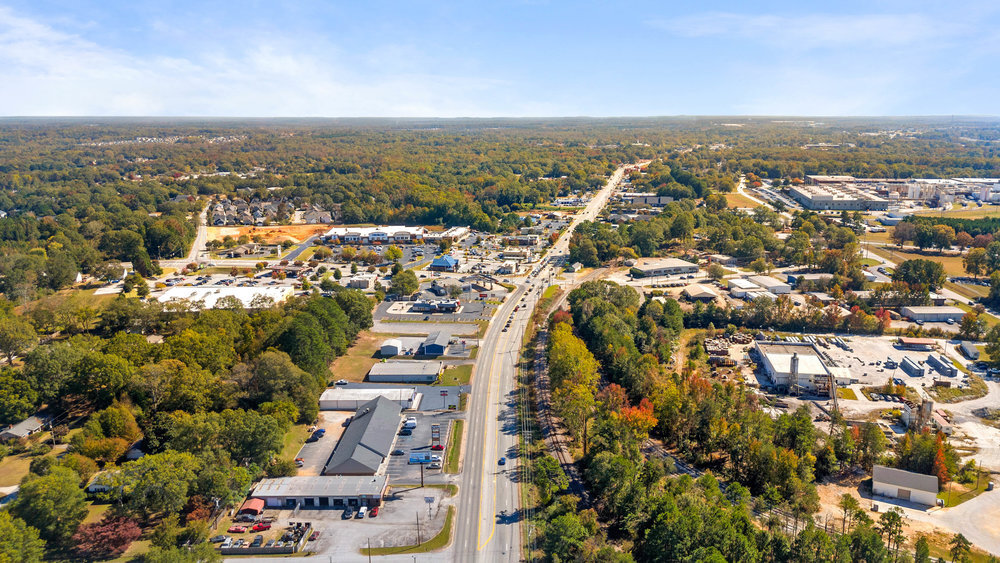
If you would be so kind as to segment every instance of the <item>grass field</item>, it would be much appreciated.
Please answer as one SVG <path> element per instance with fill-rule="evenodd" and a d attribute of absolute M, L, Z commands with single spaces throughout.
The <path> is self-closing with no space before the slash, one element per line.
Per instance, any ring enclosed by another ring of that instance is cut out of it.
<path fill-rule="evenodd" d="M 336 359 L 331 366 L 332 379 L 345 379 L 352 382 L 362 382 L 371 368 L 378 360 L 374 357 L 384 340 L 398 337 L 398 335 L 368 332 L 362 332 L 355 341 L 354 345 L 350 347 L 345 355 Z"/>
<path fill-rule="evenodd" d="M 459 466 L 462 442 L 464 437 L 464 420 L 458 418 L 452 425 L 445 458 L 444 472 L 454 474 L 459 473 Z"/>
<path fill-rule="evenodd" d="M 915 215 L 931 217 L 943 217 L 969 219 L 975 219 L 996 216 L 1000 216 L 1000 207 L 996 206 L 984 206 L 982 207 L 958 208 L 943 212 L 935 210 L 925 210 L 914 212 Z"/>
<path fill-rule="evenodd" d="M 872 258 L 865 258 L 860 261 L 860 263 L 863 267 L 876 266 L 876 265 L 881 264 L 881 262 Z"/>
<path fill-rule="evenodd" d="M 942 263 L 946 275 L 953 276 L 960 276 L 965 275 L 964 267 L 962 261 L 962 256 L 956 255 L 942 255 L 930 252 L 923 254 L 910 251 L 902 251 L 895 249 L 890 250 L 886 247 L 882 247 L 870 245 L 869 249 L 876 254 L 892 261 L 898 264 L 905 260 L 920 259 L 924 259 Z"/>
<path fill-rule="evenodd" d="M 466 385 L 470 382 L 473 368 L 473 364 L 463 364 L 445 369 L 439 379 L 439 385 Z"/>
<path fill-rule="evenodd" d="M 842 399 L 853 400 L 859 400 L 854 390 L 849 388 L 837 388 L 837 396 Z"/>
<path fill-rule="evenodd" d="M 952 282 L 946 282 L 943 286 L 967 298 L 972 299 L 985 298 L 989 293 L 989 288 L 976 285 L 960 284 Z"/>
<path fill-rule="evenodd" d="M 761 205 L 759 203 L 739 193 L 733 192 L 723 194 L 726 198 L 729 208 L 755 208 Z"/>
<path fill-rule="evenodd" d="M 946 403 L 951 403 L 983 397 L 987 394 L 988 388 L 984 381 L 978 376 L 969 374 L 968 378 L 970 383 L 969 387 L 961 389 L 954 387 L 927 387 L 927 392 L 938 401 Z"/>
<path fill-rule="evenodd" d="M 429 540 L 418 545 L 365 549 L 361 549 L 361 554 L 372 556 L 400 554 L 408 554 L 425 553 L 437 550 L 445 547 L 450 543 L 455 510 L 454 506 L 448 506 L 448 510 L 443 528 L 438 534 Z"/>
<path fill-rule="evenodd" d="M 293 459 L 295 455 L 301 448 L 309 434 L 307 426 L 303 424 L 294 426 L 283 436 L 283 448 L 278 457 L 285 459 Z"/>
<path fill-rule="evenodd" d="M 980 316 L 990 327 L 996 324 L 1000 323 L 1000 319 L 988 313 L 983 312 Z M 967 304 L 960 302 L 956 301 L 954 305 L 959 308 L 967 312 L 971 312 L 973 311 L 972 307 Z"/>
<path fill-rule="evenodd" d="M 986 491 L 989 481 L 989 472 L 980 479 L 978 487 L 975 482 L 967 486 L 956 482 L 951 482 L 947 484 L 945 490 L 939 492 L 937 498 L 944 501 L 946 507 L 951 507 L 956 506 L 973 498 Z"/>

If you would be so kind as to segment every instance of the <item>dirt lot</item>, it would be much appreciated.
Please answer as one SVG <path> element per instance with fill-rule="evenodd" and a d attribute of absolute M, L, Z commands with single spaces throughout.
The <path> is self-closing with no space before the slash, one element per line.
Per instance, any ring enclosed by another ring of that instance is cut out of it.
<path fill-rule="evenodd" d="M 221 240 L 227 235 L 236 238 L 242 235 L 252 236 L 257 235 L 263 236 L 266 243 L 274 243 L 289 240 L 296 243 L 300 243 L 314 235 L 330 231 L 330 226 L 322 224 L 304 224 L 299 225 L 255 226 L 241 226 L 207 227 L 207 240 Z"/>

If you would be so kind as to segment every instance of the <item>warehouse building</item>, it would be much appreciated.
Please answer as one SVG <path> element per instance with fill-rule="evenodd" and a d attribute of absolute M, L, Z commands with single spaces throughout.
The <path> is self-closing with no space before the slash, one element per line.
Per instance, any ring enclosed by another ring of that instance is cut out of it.
<path fill-rule="evenodd" d="M 830 382 L 833 378 L 832 373 L 822 360 L 819 352 L 813 344 L 785 342 L 757 341 L 754 346 L 761 365 L 767 377 L 778 387 L 792 390 L 813 392 L 826 395 L 831 392 Z"/>
<path fill-rule="evenodd" d="M 385 357 L 390 357 L 398 355 L 402 352 L 403 349 L 402 340 L 394 338 L 392 339 L 388 339 L 383 342 L 380 347 L 380 356 Z"/>
<path fill-rule="evenodd" d="M 819 283 L 831 281 L 834 275 L 830 273 L 808 273 L 806 274 L 788 274 L 786 279 L 788 283 L 794 285 L 800 282 L 810 282 Z"/>
<path fill-rule="evenodd" d="M 376 475 L 390 455 L 401 420 L 401 408 L 399 404 L 384 397 L 380 396 L 360 406 L 339 441 L 336 448 L 322 471 L 322 475 Z"/>
<path fill-rule="evenodd" d="M 737 298 L 744 298 L 749 293 L 763 291 L 760 287 L 754 283 L 746 279 L 740 278 L 733 278 L 728 280 L 728 286 L 732 295 Z"/>
<path fill-rule="evenodd" d="M 683 294 L 692 300 L 711 301 L 715 300 L 719 295 L 711 287 L 700 284 L 693 284 L 685 287 L 683 290 Z"/>
<path fill-rule="evenodd" d="M 381 396 L 399 405 L 401 409 L 415 410 L 419 408 L 423 395 L 412 388 L 351 388 L 336 386 L 325 390 L 319 400 L 319 409 L 324 410 L 344 410 L 355 411 L 365 404 Z"/>
<path fill-rule="evenodd" d="M 972 360 L 978 360 L 980 356 L 980 353 L 977 347 L 971 342 L 967 341 L 963 341 L 960 346 L 960 351 L 968 358 Z"/>
<path fill-rule="evenodd" d="M 337 477 L 303 476 L 263 479 L 254 489 L 250 496 L 263 500 L 267 508 L 299 508 L 319 509 L 324 508 L 339 509 L 362 506 L 379 506 L 388 488 L 388 477 L 383 476 L 345 476 Z"/>
<path fill-rule="evenodd" d="M 951 306 L 911 306 L 903 307 L 900 311 L 901 315 L 913 321 L 919 320 L 925 322 L 942 322 L 950 319 L 955 321 L 959 320 L 965 315 L 965 311 L 957 307 Z"/>
<path fill-rule="evenodd" d="M 450 333 L 443 331 L 436 331 L 429 334 L 422 344 L 418 348 L 417 355 L 436 357 L 446 354 L 451 337 Z"/>
<path fill-rule="evenodd" d="M 874 465 L 872 475 L 872 490 L 875 495 L 907 501 L 930 506 L 937 505 L 938 483 L 938 477 L 931 475 L 927 475 L 879 465 Z"/>
<path fill-rule="evenodd" d="M 809 210 L 887 210 L 889 201 L 878 196 L 871 192 L 846 184 L 825 184 L 821 185 L 799 185 L 791 187 L 790 192 L 791 197 Z"/>
<path fill-rule="evenodd" d="M 368 373 L 368 380 L 372 382 L 411 383 L 431 383 L 435 382 L 443 369 L 443 364 L 438 361 L 406 360 L 387 360 L 375 364 Z"/>
<path fill-rule="evenodd" d="M 750 276 L 748 279 L 763 289 L 777 295 L 791 293 L 791 286 L 787 283 L 781 281 L 775 278 L 768 276 L 758 275 L 756 276 Z"/>
<path fill-rule="evenodd" d="M 640 271 L 644 277 L 651 277 L 681 274 L 692 274 L 698 272 L 698 265 L 676 258 L 663 258 L 646 260 L 635 266 L 635 269 Z"/>

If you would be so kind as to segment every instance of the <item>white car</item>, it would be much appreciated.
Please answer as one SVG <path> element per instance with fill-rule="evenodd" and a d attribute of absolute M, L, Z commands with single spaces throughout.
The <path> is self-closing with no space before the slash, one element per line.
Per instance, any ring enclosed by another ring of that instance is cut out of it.
<path fill-rule="evenodd" d="M 343 385 L 347 385 L 348 383 L 349 382 L 345 379 L 340 379 L 335 382 L 335 385 L 341 386 Z"/>

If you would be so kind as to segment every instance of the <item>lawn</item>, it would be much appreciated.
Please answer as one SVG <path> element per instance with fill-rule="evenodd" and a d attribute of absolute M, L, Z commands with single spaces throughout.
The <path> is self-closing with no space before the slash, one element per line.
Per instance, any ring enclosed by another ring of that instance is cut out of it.
<path fill-rule="evenodd" d="M 953 291 L 958 294 L 970 299 L 974 300 L 987 297 L 989 293 L 989 288 L 977 285 L 961 284 L 953 282 L 945 282 L 944 287 Z"/>
<path fill-rule="evenodd" d="M 361 549 L 361 554 L 372 556 L 400 554 L 410 554 L 431 552 L 445 547 L 450 543 L 455 510 L 454 506 L 448 506 L 448 510 L 443 528 L 437 535 L 427 541 L 417 545 L 392 547 L 374 548 L 369 549 L 365 548 Z"/>
<path fill-rule="evenodd" d="M 980 351 L 979 361 L 987 362 L 991 361 L 990 355 L 986 352 L 985 345 L 977 345 L 976 348 Z"/>
<path fill-rule="evenodd" d="M 989 481 L 990 474 L 988 473 L 980 478 L 979 484 L 973 483 L 969 485 L 965 485 L 955 482 L 951 482 L 946 485 L 945 489 L 938 493 L 937 498 L 943 501 L 946 507 L 953 507 L 971 499 L 986 491 Z"/>
<path fill-rule="evenodd" d="M 914 215 L 934 217 L 946 217 L 968 219 L 975 219 L 1000 215 L 1000 207 L 994 206 L 986 206 L 980 207 L 976 207 L 952 209 L 944 212 L 937 210 L 931 210 L 917 211 Z"/>
<path fill-rule="evenodd" d="M 927 391 L 938 401 L 946 403 L 951 403 L 978 398 L 986 395 L 988 389 L 984 381 L 979 377 L 971 373 L 968 377 L 970 383 L 969 387 L 960 389 L 956 387 L 927 387 Z"/>
<path fill-rule="evenodd" d="M 874 246 L 870 244 L 869 249 L 873 252 L 898 264 L 905 260 L 920 259 L 925 259 L 943 264 L 945 274 L 951 276 L 960 276 L 965 275 L 962 256 L 950 254 L 948 255 L 942 255 L 935 252 L 919 253 L 911 251 L 901 251 L 895 248 Z"/>
<path fill-rule="evenodd" d="M 461 448 L 464 435 L 464 420 L 458 419 L 452 423 L 445 459 L 444 472 L 454 474 L 459 473 L 459 467 Z"/>
<path fill-rule="evenodd" d="M 438 385 L 466 385 L 470 382 L 473 368 L 473 364 L 463 364 L 445 369 L 439 379 Z"/>
<path fill-rule="evenodd" d="M 859 400 L 854 390 L 849 388 L 837 388 L 837 396 L 842 399 L 853 400 Z"/>
<path fill-rule="evenodd" d="M 978 316 L 981 318 L 991 327 L 996 324 L 1000 323 L 1000 319 L 988 313 L 983 313 Z M 955 306 L 967 312 L 973 312 L 973 308 L 967 304 L 962 302 L 956 301 Z"/>
<path fill-rule="evenodd" d="M 283 437 L 283 447 L 281 452 L 278 457 L 282 459 L 293 459 L 301 448 L 309 434 L 307 425 L 301 424 L 292 427 Z"/>
<path fill-rule="evenodd" d="M 364 380 L 369 370 L 378 360 L 375 355 L 384 340 L 398 337 L 398 335 L 368 332 L 362 332 L 355 341 L 354 345 L 349 348 L 346 354 L 336 359 L 331 366 L 332 379 L 345 379 L 352 382 L 360 382 Z"/>
<path fill-rule="evenodd" d="M 44 297 L 25 306 L 16 307 L 14 311 L 23 312 L 26 308 L 41 307 L 54 310 L 64 306 L 70 309 L 81 309 L 85 307 L 89 307 L 96 310 L 100 310 L 117 297 L 117 293 L 95 295 L 96 289 L 63 289 L 51 295 Z"/>
<path fill-rule="evenodd" d="M 865 258 L 860 260 L 860 264 L 864 267 L 876 266 L 882 263 L 877 260 L 870 258 Z"/>
<path fill-rule="evenodd" d="M 726 198 L 729 208 L 755 208 L 760 206 L 759 203 L 739 193 L 733 192 L 723 194 Z"/>

